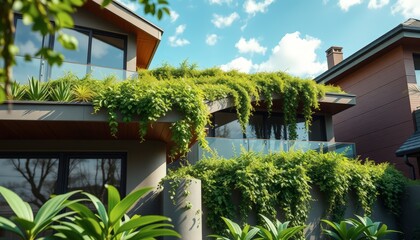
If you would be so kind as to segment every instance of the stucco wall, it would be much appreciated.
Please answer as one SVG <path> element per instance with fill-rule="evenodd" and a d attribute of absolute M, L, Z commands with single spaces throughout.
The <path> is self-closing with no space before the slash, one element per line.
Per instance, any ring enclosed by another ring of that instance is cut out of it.
<path fill-rule="evenodd" d="M 396 165 L 396 167 L 410 177 L 410 170 L 404 163 L 403 159 L 395 157 L 395 152 L 398 148 L 414 131 L 412 120 L 411 111 L 410 100 L 408 92 L 405 55 L 402 47 L 400 46 L 385 53 L 370 63 L 366 63 L 339 80 L 336 84 L 342 87 L 342 89 L 348 93 L 357 95 L 356 106 L 335 115 L 333 119 L 336 141 L 355 142 L 356 144 L 357 153 L 363 158 L 369 158 L 379 162 L 389 161 Z"/>
<path fill-rule="evenodd" d="M 23 141 L 0 141 L 0 152 L 26 152 L 56 152 L 60 151 L 71 152 L 123 152 L 127 153 L 127 175 L 126 192 L 128 193 L 136 188 L 147 187 L 156 187 L 160 181 L 166 174 L 166 146 L 164 143 L 150 140 L 142 143 L 138 141 L 61 141 L 57 140 L 49 141 L 50 140 L 43 141 L 25 140 Z M 161 203 L 159 198 L 155 201 L 148 201 L 146 212 L 161 213 Z M 154 200 L 154 194 L 148 195 Z"/>
<path fill-rule="evenodd" d="M 106 19 L 102 19 L 89 12 L 85 9 L 81 8 L 73 15 L 74 21 L 75 26 L 79 26 L 86 27 L 94 29 L 126 35 L 127 37 L 127 59 L 126 67 L 127 65 L 127 70 L 132 71 L 136 71 L 136 36 L 133 34 L 125 32 L 122 32 L 121 28 L 118 27 L 108 20 Z"/>

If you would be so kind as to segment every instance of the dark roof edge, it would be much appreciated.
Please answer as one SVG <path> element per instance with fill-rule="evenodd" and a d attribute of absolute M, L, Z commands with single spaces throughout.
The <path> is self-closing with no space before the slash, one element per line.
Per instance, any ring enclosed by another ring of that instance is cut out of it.
<path fill-rule="evenodd" d="M 128 8 L 121 3 L 117 1 L 112 1 L 111 4 L 114 4 L 121 8 L 125 11 L 131 15 L 132 15 L 142 21 L 143 21 L 149 25 L 155 28 L 160 31 L 161 31 L 162 35 L 164 32 L 164 30 L 159 27 L 148 20 L 139 15 Z M 134 2 L 137 4 L 140 4 L 136 2 Z"/>
<path fill-rule="evenodd" d="M 367 59 L 375 54 L 381 50 L 389 46 L 399 40 L 406 36 L 405 33 L 415 33 L 420 34 L 420 27 L 414 27 L 402 24 L 398 25 L 394 28 L 378 38 L 364 47 L 345 59 L 341 62 L 330 69 L 321 74 L 314 79 L 317 82 L 327 83 L 333 78 L 341 74 L 345 71 L 357 65 L 361 62 Z M 417 37 L 420 38 L 420 35 Z"/>

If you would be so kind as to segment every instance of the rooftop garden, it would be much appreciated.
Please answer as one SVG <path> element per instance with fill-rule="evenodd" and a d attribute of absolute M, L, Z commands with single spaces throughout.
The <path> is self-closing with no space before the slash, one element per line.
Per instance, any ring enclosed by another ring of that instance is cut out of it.
<path fill-rule="evenodd" d="M 183 117 L 172 125 L 172 139 L 177 145 L 171 152 L 176 155 L 187 152 L 192 138 L 196 136 L 199 142 L 205 147 L 205 128 L 209 123 L 209 114 L 206 102 L 213 101 L 230 97 L 233 101 L 239 121 L 244 130 L 253 111 L 253 102 L 258 105 L 263 99 L 269 112 L 273 104 L 273 94 L 280 95 L 282 102 L 282 108 L 291 138 L 296 138 L 296 127 L 297 113 L 300 112 L 305 118 L 306 128 L 310 125 L 313 113 L 319 106 L 318 100 L 324 96 L 326 92 L 342 92 L 338 87 L 316 84 L 313 80 L 297 78 L 282 72 L 270 73 L 243 74 L 235 71 L 225 72 L 217 68 L 197 70 L 195 66 L 184 62 L 177 68 L 167 65 L 151 70 L 139 70 L 137 78 L 123 81 L 118 81 L 112 76 L 102 80 L 93 79 L 89 76 L 80 79 L 69 73 L 61 78 L 47 82 L 41 82 L 33 78 L 29 79 L 28 84 L 20 85 L 15 82 L 12 86 L 12 100 L 75 102 L 92 102 L 96 112 L 102 109 L 107 111 L 109 115 L 109 123 L 111 134 L 117 136 L 119 121 L 130 122 L 134 120 L 138 122 L 140 127 L 139 138 L 143 139 L 149 125 L 173 110 L 180 112 Z"/>

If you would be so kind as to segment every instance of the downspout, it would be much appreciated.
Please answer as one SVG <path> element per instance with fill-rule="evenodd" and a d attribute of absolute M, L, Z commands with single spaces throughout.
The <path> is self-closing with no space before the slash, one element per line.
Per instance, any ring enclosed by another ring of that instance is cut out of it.
<path fill-rule="evenodd" d="M 404 157 L 406 165 L 408 165 L 412 170 L 412 174 L 413 180 L 416 180 L 416 177 L 414 165 L 413 165 L 410 163 L 407 155 L 404 155 Z"/>

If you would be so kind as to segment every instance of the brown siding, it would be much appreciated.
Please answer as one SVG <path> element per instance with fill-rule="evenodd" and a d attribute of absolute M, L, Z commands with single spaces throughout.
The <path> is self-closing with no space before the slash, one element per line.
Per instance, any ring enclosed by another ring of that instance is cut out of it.
<path fill-rule="evenodd" d="M 407 55 L 401 46 L 399 46 L 378 57 L 374 60 L 366 64 L 337 81 L 336 84 L 341 86 L 345 92 L 357 95 L 356 106 L 334 116 L 334 130 L 337 141 L 355 142 L 357 153 L 363 158 L 368 158 L 380 162 L 389 161 L 395 164 L 399 169 L 408 174 L 409 170 L 407 166 L 403 163 L 403 159 L 395 157 L 395 150 L 414 132 L 411 113 L 410 98 L 407 83 L 407 75 L 408 67 L 406 66 L 409 61 L 406 57 Z"/>

